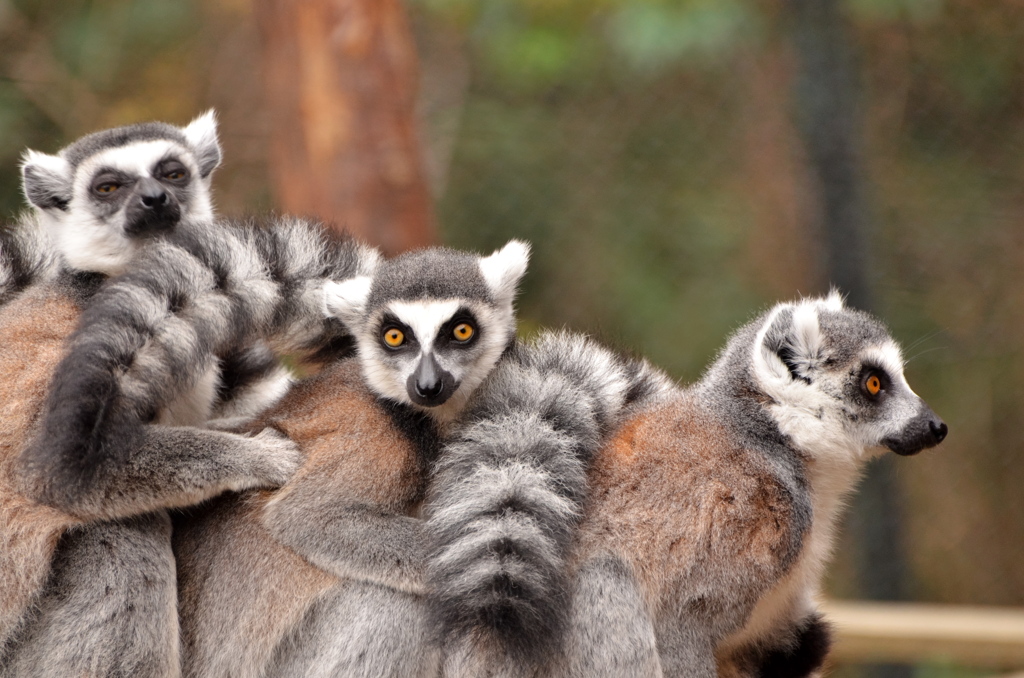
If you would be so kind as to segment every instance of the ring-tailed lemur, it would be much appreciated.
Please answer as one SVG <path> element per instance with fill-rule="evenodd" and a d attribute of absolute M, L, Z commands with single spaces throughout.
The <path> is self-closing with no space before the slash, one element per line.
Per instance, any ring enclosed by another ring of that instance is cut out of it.
<path fill-rule="evenodd" d="M 0 386 L 3 424 L 0 431 L 0 510 L 0 591 L 0 666 L 8 643 L 45 579 L 63 518 L 51 514 L 13 490 L 12 463 L 24 444 L 41 404 L 47 383 L 84 304 L 105 275 L 117 271 L 126 258 L 111 255 L 112 244 L 120 243 L 123 255 L 139 252 L 154 231 L 170 231 L 182 215 L 204 217 L 210 214 L 209 182 L 220 155 L 214 118 L 210 112 L 183 128 L 160 123 L 146 123 L 89 134 L 53 156 L 29 150 L 22 165 L 23 189 L 32 209 L 0 238 L 0 296 L 7 302 L 0 313 L 0 332 L 5 348 L 0 359 L 3 376 Z M 159 206 L 152 198 L 162 194 Z"/>
<path fill-rule="evenodd" d="M 34 261 L 43 249 L 23 246 L 43 241 L 51 243 L 59 265 L 32 269 L 40 274 L 8 277 L 20 288 L 30 288 L 5 307 L 0 322 L 0 334 L 5 338 L 3 420 L 0 461 L 5 492 L 1 492 L 0 589 L 0 672 L 4 675 L 43 670 L 75 672 L 76 662 L 100 673 L 108 670 L 177 671 L 177 633 L 175 619 L 134 607 L 132 582 L 153 581 L 152 570 L 133 562 L 132 545 L 156 537 L 169 544 L 167 520 L 158 515 L 113 522 L 64 537 L 55 560 L 52 555 L 59 539 L 72 526 L 106 515 L 130 515 L 152 505 L 129 493 L 119 508 L 96 515 L 72 503 L 62 510 L 40 505 L 34 488 L 17 484 L 15 459 L 26 444 L 45 394 L 45 385 L 64 350 L 64 339 L 70 334 L 85 302 L 105 275 L 116 273 L 148 254 L 164 237 L 199 238 L 211 227 L 210 178 L 220 156 L 213 116 L 207 113 L 183 129 L 153 122 L 91 134 L 53 156 L 29 152 L 23 168 L 25 192 L 37 213 L 22 225 L 32 237 L 5 241 L 5 260 Z M 257 347 L 231 355 L 177 402 L 168 401 L 160 413 L 161 421 L 201 423 L 210 413 L 244 417 L 279 393 L 281 389 L 252 389 L 253 376 L 267 386 L 287 384 L 278 365 Z M 268 435 L 244 444 L 254 458 L 249 468 L 218 466 L 210 456 L 202 497 L 214 491 L 224 477 L 248 484 L 280 483 L 293 463 L 290 444 Z M 119 596 L 108 597 L 115 610 L 134 609 L 144 622 L 129 634 L 130 617 L 120 615 L 126 626 L 93 624 L 107 609 L 98 605 L 88 614 L 81 613 L 82 600 L 102 593 L 103 576 L 120 581 Z M 98 541 L 116 544 L 124 559 L 91 560 L 98 567 L 81 567 L 93 554 L 88 549 Z M 47 591 L 64 592 L 66 600 L 58 605 L 43 590 L 53 561 L 55 567 Z M 173 588 L 154 586 L 161 605 L 173 604 Z M 194 233 L 179 232 L 182 217 L 192 223 Z M 163 568 L 159 578 L 173 584 L 173 572 Z M 73 587 L 58 574 L 89 584 Z M 201 455 L 182 468 L 183 473 L 205 459 Z M 134 639 L 138 644 L 130 649 L 117 643 Z M 217 389 L 217 370 L 225 377 Z M 181 504 L 181 495 L 166 504 Z M 136 665 L 141 655 L 149 666 Z M 173 489 L 173 475 L 164 489 Z"/>
<path fill-rule="evenodd" d="M 506 583 L 526 582 L 532 589 L 521 608 L 537 605 L 542 593 L 558 589 L 544 580 L 560 575 L 569 528 L 563 524 L 582 492 L 584 462 L 613 424 L 622 405 L 667 388 L 667 381 L 640 361 L 621 361 L 582 337 L 548 335 L 532 346 L 513 345 L 470 403 L 465 426 L 452 449 L 452 461 L 439 476 L 456 485 L 476 469 L 507 480 L 499 492 L 484 492 L 463 516 L 444 509 L 459 490 L 437 493 L 441 527 L 456 527 L 468 515 L 473 548 L 458 555 L 476 557 L 479 546 L 494 538 L 514 548 L 501 557 L 497 571 L 479 571 L 485 586 L 496 574 Z M 351 583 L 337 588 L 337 580 L 298 558 L 259 523 L 265 496 L 253 503 L 225 501 L 201 519 L 186 526 L 177 548 L 182 580 L 186 656 L 192 675 L 259 675 L 267 665 L 287 666 L 315 660 L 342 671 L 378 671 L 385 661 L 396 671 L 417 676 L 424 625 L 414 598 L 402 597 L 385 587 L 360 586 L 364 600 L 348 599 Z M 349 488 L 357 495 L 362 491 L 390 508 L 416 502 L 422 491 L 420 440 L 433 438 L 425 420 L 396 428 L 378 408 L 353 405 L 372 396 L 356 381 L 353 369 L 339 367 L 296 390 L 266 422 L 288 432 L 320 457 L 307 462 L 308 469 L 341 464 L 336 473 L 301 472 L 278 506 L 307 507 L 303 512 L 279 510 L 292 521 L 280 538 L 295 547 L 294 540 L 313 531 L 308 542 L 315 545 L 325 527 L 316 517 L 330 512 L 309 508 L 336 500 L 340 481 L 362 478 L 370 489 Z M 423 280 L 433 279 L 439 294 L 446 290 L 485 290 L 472 266 L 447 265 L 432 275 L 404 259 L 377 277 L 377 299 L 400 290 L 414 299 L 430 289 Z M 409 400 L 446 396 L 453 383 L 435 359 L 419 359 L 414 373 L 425 380 L 395 379 L 399 354 L 390 354 L 387 361 L 372 360 L 366 376 L 378 391 Z M 517 457 L 467 458 L 475 436 L 493 434 L 497 425 L 508 435 L 493 442 L 521 442 Z M 365 626 L 347 624 L 348 641 L 319 637 L 311 629 L 335 629 L 328 616 L 355 607 L 364 611 Z M 406 324 L 429 324 L 430 315 L 458 310 L 441 299 L 425 308 L 421 301 L 396 307 L 411 315 Z M 422 573 L 407 563 L 396 572 L 363 572 L 372 582 L 391 577 L 391 587 L 400 591 Z M 374 651 L 389 634 L 380 632 L 403 619 L 418 631 L 386 652 Z M 371 294 L 366 280 L 341 285 L 334 294 L 340 309 Z M 500 285 L 498 272 L 516 263 L 515 249 L 489 261 L 490 286 Z M 365 453 L 338 457 L 334 446 L 358 443 L 374 442 L 368 467 Z M 547 558 L 535 575 L 530 566 L 508 569 L 517 555 Z M 357 512 L 336 524 L 370 538 Z M 454 430 L 449 399 L 434 412 Z M 485 605 L 504 606 L 516 586 L 486 600 Z M 332 556 L 344 564 L 346 551 L 306 554 L 311 561 Z M 359 416 L 344 424 L 333 414 L 347 405 Z M 533 521 L 538 529 L 509 535 L 507 527 Z M 390 599 L 399 608 L 392 617 L 373 611 Z M 540 551 L 514 545 L 517 538 L 540 540 Z M 349 575 L 367 567 L 355 554 L 356 563 L 339 566 Z M 367 320 L 350 308 L 348 321 L 363 328 Z M 165 371 L 145 381 L 156 384 L 178 373 Z M 458 664 L 464 668 L 476 660 L 462 656 Z M 364 335 L 371 350 L 379 337 Z M 543 602 L 547 609 L 557 609 L 557 600 Z M 335 657 L 316 654 L 333 647 Z M 73 389 L 66 394 L 70 403 L 77 402 Z M 494 510 L 508 515 L 492 521 Z M 353 397 L 331 399 L 334 392 Z M 545 548 L 552 537 L 560 544 Z M 290 632 L 300 636 L 283 642 Z"/>
<path fill-rule="evenodd" d="M 361 671 L 419 675 L 431 654 L 423 648 L 429 637 L 418 598 L 408 593 L 424 575 L 415 551 L 424 548 L 416 521 L 402 516 L 423 495 L 422 465 L 433 455 L 433 418 L 453 425 L 452 403 L 465 398 L 461 390 L 475 384 L 508 341 L 511 330 L 511 298 L 517 276 L 517 247 L 483 260 L 480 274 L 472 257 L 432 253 L 402 258 L 376 274 L 374 287 L 359 279 L 335 289 L 336 309 L 348 308 L 347 322 L 376 331 L 357 333 L 367 348 L 365 375 L 375 389 L 405 403 L 383 407 L 379 396 L 368 390 L 351 364 L 336 366 L 300 386 L 256 426 L 272 425 L 300 441 L 309 458 L 293 484 L 284 488 L 261 524 L 266 495 L 245 502 L 223 500 L 201 519 L 186 522 L 179 534 L 178 545 L 187 669 L 190 675 L 258 675 L 264 671 L 308 674 L 316 669 L 348 675 Z M 608 365 L 608 356 L 580 339 L 550 337 L 533 348 L 514 347 L 498 366 L 495 381 L 506 389 L 488 387 L 491 406 L 476 407 L 477 415 L 547 402 L 565 386 L 581 387 L 587 364 Z M 436 334 L 440 326 L 464 352 L 485 336 L 473 370 L 464 377 L 444 350 L 421 354 L 408 337 Z M 477 327 L 457 321 L 460 309 L 451 296 L 469 296 L 468 306 L 489 321 Z M 573 414 L 548 404 L 537 413 L 535 421 L 561 417 L 562 432 L 572 431 Z M 641 371 L 624 367 L 622 375 L 610 380 L 620 392 Z M 417 404 L 433 406 L 434 417 L 409 416 L 408 408 Z M 377 327 L 386 299 L 397 324 Z M 343 548 L 329 538 L 336 532 L 343 543 L 356 539 L 361 549 Z M 364 297 L 376 312 L 368 317 L 355 309 Z M 337 624 L 338 616 L 360 618 L 363 623 Z M 386 349 L 378 343 L 391 340 L 406 348 Z M 573 435 L 562 435 L 555 444 L 573 444 Z M 595 409 L 585 395 L 574 402 Z M 391 557 L 405 549 L 410 553 L 393 563 Z M 383 517 L 397 513 L 391 530 Z"/>
<path fill-rule="evenodd" d="M 373 276 L 328 286 L 326 309 L 343 320 L 357 338 L 358 361 L 341 361 L 298 386 L 260 422 L 287 433 L 307 455 L 295 479 L 276 493 L 223 500 L 183 526 L 175 543 L 180 572 L 183 643 L 188 676 L 335 675 L 431 676 L 436 671 L 437 653 L 431 646 L 423 605 L 425 536 L 415 508 L 423 499 L 428 468 L 438 452 L 438 437 L 451 425 L 515 337 L 513 302 L 518 281 L 525 272 L 528 249 L 515 240 L 487 258 L 436 248 L 405 254 L 382 264 Z"/>
<path fill-rule="evenodd" d="M 388 341 L 387 368 L 368 358 L 368 377 L 400 402 L 389 404 L 360 385 L 363 379 L 342 365 L 302 385 L 275 413 L 255 425 L 269 424 L 291 433 L 311 456 L 320 449 L 331 457 L 307 462 L 332 465 L 338 458 L 333 447 L 363 430 L 380 439 L 378 448 L 366 450 L 383 461 L 382 478 L 367 478 L 373 485 L 393 481 L 398 484 L 393 496 L 380 487 L 368 489 L 381 503 L 398 505 L 422 493 L 415 466 L 433 427 L 415 408 L 429 409 L 441 421 L 449 420 L 464 391 L 475 387 L 504 351 L 513 331 L 512 303 L 516 283 L 524 271 L 526 249 L 517 242 L 486 259 L 440 250 L 401 257 L 372 279 L 362 278 L 337 287 L 336 302 L 371 306 L 374 316 L 362 318 L 357 328 L 391 321 L 385 336 L 355 335 L 364 342 Z M 240 281 L 232 268 L 246 257 L 220 257 L 215 264 L 205 255 L 196 271 L 175 258 L 172 243 L 163 243 L 143 269 L 129 273 L 99 293 L 72 344 L 74 349 L 57 372 L 43 424 L 47 444 L 30 449 L 27 462 L 41 487 L 35 491 L 57 506 L 84 505 L 93 512 L 108 511 L 116 474 L 131 463 L 128 449 L 169 436 L 163 426 L 145 426 L 154 412 L 204 374 L 203 359 L 216 352 L 218 342 L 245 343 L 234 317 L 208 305 L 217 303 L 216 289 L 210 301 L 189 286 L 209 287 L 205 279 L 226 277 L 232 300 L 261 302 L 259 285 Z M 286 279 L 279 287 L 301 300 L 324 302 L 314 285 L 303 289 Z M 414 562 L 397 562 L 399 568 L 422 580 L 422 569 Z M 307 332 L 285 328 L 290 342 L 307 343 Z M 359 428 L 357 414 L 362 410 L 373 414 L 371 428 Z M 326 396 L 334 406 L 313 417 L 308 408 L 322 404 Z M 414 550 L 424 545 L 397 539 L 392 548 Z M 352 410 L 351 422 L 330 417 L 339 408 Z M 173 444 L 183 448 L 188 438 L 184 430 L 177 430 Z M 280 269 L 291 270 L 292 265 L 268 265 L 277 281 Z M 267 337 L 282 330 L 275 313 Z M 412 422 L 394 434 L 390 420 Z M 315 501 L 330 501 L 332 495 L 315 492 Z M 352 397 L 338 398 L 347 381 Z M 291 501 L 278 502 L 287 517 Z M 402 374 L 398 383 L 386 381 L 395 372 Z M 292 305 L 283 302 L 278 310 L 286 313 Z M 245 652 L 245 660 L 251 662 L 257 654 Z M 349 321 L 360 314 L 349 307 Z M 245 661 L 229 670 L 244 670 Z M 297 490 L 286 497 L 305 497 Z M 414 653 L 406 661 L 421 661 Z"/>
<path fill-rule="evenodd" d="M 183 395 L 192 397 L 222 352 L 266 338 L 277 351 L 303 353 L 316 362 L 336 350 L 347 351 L 353 340 L 340 323 L 322 318 L 322 288 L 325 278 L 342 279 L 372 271 L 379 254 L 348 239 L 331 240 L 321 227 L 296 220 L 273 221 L 268 225 L 182 221 L 173 233 L 144 249 L 124 274 L 108 282 L 93 296 L 57 370 L 32 442 L 11 447 L 21 452 L 17 471 L 21 495 L 40 500 L 52 508 L 35 504 L 27 515 L 13 516 L 14 546 L 6 555 L 20 570 L 49 568 L 46 547 L 71 525 L 85 525 L 63 538 L 48 579 L 22 629 L 11 640 L 0 663 L 0 675 L 178 675 L 180 671 L 175 573 L 167 508 L 193 504 L 228 489 L 279 485 L 299 463 L 294 444 L 269 429 L 250 436 L 176 426 L 146 426 Z M 7 506 L 24 509 L 25 500 Z M 42 512 L 49 522 L 35 519 Z"/>
<path fill-rule="evenodd" d="M 632 416 L 600 452 L 589 475 L 591 496 L 575 549 L 572 618 L 562 663 L 550 676 L 807 676 L 819 669 L 828 649 L 829 632 L 814 603 L 843 501 L 854 486 L 864 462 L 883 447 L 905 456 L 940 443 L 948 428 L 906 384 L 899 347 L 877 319 L 846 307 L 835 293 L 827 298 L 780 304 L 736 333 L 701 382 Z"/>

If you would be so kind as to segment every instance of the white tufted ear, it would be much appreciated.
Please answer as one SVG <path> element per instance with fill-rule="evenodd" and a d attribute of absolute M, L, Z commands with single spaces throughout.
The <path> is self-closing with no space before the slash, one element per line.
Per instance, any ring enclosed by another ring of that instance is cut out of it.
<path fill-rule="evenodd" d="M 793 312 L 792 325 L 787 341 L 788 346 L 784 346 L 779 355 L 793 374 L 806 380 L 818 368 L 824 359 L 825 341 L 818 322 L 817 303 L 804 302 L 796 306 Z"/>
<path fill-rule="evenodd" d="M 327 281 L 324 285 L 324 313 L 326 317 L 335 317 L 339 319 L 352 329 L 363 316 L 372 285 L 372 278 L 365 276 L 358 276 L 341 282 Z"/>
<path fill-rule="evenodd" d="M 525 273 L 529 259 L 530 248 L 528 244 L 519 240 L 511 240 L 506 245 L 489 256 L 479 259 L 480 270 L 491 292 L 497 301 L 511 303 L 515 296 L 518 284 Z"/>
<path fill-rule="evenodd" d="M 183 129 L 183 133 L 196 154 L 197 160 L 202 178 L 207 178 L 214 169 L 221 163 L 222 153 L 217 134 L 217 123 L 215 111 L 210 109 L 193 120 Z"/>
<path fill-rule="evenodd" d="M 30 204 L 40 209 L 66 209 L 72 198 L 72 172 L 69 163 L 61 156 L 45 154 L 28 149 L 23 155 L 21 164 L 23 193 Z"/>
<path fill-rule="evenodd" d="M 844 297 L 838 288 L 833 287 L 827 296 L 820 301 L 827 310 L 837 312 L 844 310 Z"/>
<path fill-rule="evenodd" d="M 797 380 L 810 383 L 815 372 L 826 358 L 826 344 L 818 319 L 818 307 L 830 309 L 835 302 L 842 299 L 830 297 L 826 299 L 813 298 L 796 303 L 779 304 L 772 311 L 755 339 L 753 356 L 755 371 L 764 385 L 773 382 L 783 384 Z"/>

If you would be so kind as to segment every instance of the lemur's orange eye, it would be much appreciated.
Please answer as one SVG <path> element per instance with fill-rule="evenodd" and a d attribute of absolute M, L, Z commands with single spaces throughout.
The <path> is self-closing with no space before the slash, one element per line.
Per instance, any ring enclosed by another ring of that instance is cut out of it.
<path fill-rule="evenodd" d="M 386 345 L 395 348 L 401 346 L 404 342 L 405 337 L 403 332 L 396 328 L 388 328 L 383 335 L 383 339 Z"/>
<path fill-rule="evenodd" d="M 185 172 L 181 170 L 174 170 L 164 175 L 164 178 L 170 180 L 177 180 L 181 179 L 185 177 Z"/>
<path fill-rule="evenodd" d="M 868 393 L 872 396 L 876 396 L 881 391 L 882 383 L 878 375 L 872 374 L 867 379 L 865 382 L 865 387 Z"/>
<path fill-rule="evenodd" d="M 109 194 L 115 192 L 120 186 L 118 183 L 108 182 L 98 185 L 95 189 L 98 193 Z"/>
<path fill-rule="evenodd" d="M 464 322 L 458 324 L 453 328 L 452 335 L 455 340 L 461 342 L 465 342 L 472 338 L 475 332 L 474 328 L 469 324 Z"/>

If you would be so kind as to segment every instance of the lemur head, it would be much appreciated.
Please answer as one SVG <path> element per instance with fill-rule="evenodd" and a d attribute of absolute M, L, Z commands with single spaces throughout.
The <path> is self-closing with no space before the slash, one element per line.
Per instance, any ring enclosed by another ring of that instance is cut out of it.
<path fill-rule="evenodd" d="M 183 218 L 208 219 L 212 217 L 210 186 L 213 171 L 221 160 L 214 113 L 210 110 L 183 128 L 158 122 L 136 124 L 89 134 L 53 155 L 28 150 L 22 159 L 23 192 L 70 268 L 109 274 L 121 273 L 145 239 L 169 231 Z"/>
<path fill-rule="evenodd" d="M 754 339 L 752 375 L 757 386 L 772 400 L 769 409 L 783 433 L 787 434 L 797 447 L 814 456 L 852 454 L 858 458 L 866 450 L 885 447 L 901 455 L 911 455 L 939 444 L 946 436 L 947 426 L 911 388 L 904 377 L 901 350 L 882 324 L 864 312 L 844 308 L 841 297 L 834 291 L 830 296 L 777 305 L 765 317 Z"/>
<path fill-rule="evenodd" d="M 355 337 L 366 383 L 379 395 L 426 411 L 439 421 L 449 421 L 459 413 L 471 395 L 489 373 L 515 334 L 514 297 L 528 262 L 529 248 L 525 243 L 514 240 L 486 258 L 441 247 L 407 253 L 380 264 L 373 277 L 358 277 L 339 283 L 327 283 L 325 294 L 327 313 L 343 320 Z"/>

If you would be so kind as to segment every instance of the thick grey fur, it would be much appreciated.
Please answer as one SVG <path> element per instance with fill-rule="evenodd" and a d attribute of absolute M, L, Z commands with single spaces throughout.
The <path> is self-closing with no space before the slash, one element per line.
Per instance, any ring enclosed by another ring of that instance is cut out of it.
<path fill-rule="evenodd" d="M 533 345 L 516 344 L 480 389 L 435 466 L 425 511 L 432 544 L 427 573 L 431 618 L 444 654 L 445 676 L 529 676 L 550 660 L 563 639 L 568 601 L 567 555 L 587 491 L 586 475 L 590 459 L 624 415 L 640 404 L 654 401 L 671 388 L 671 381 L 644 361 L 621 358 L 582 336 L 565 333 L 544 333 Z"/>
<path fill-rule="evenodd" d="M 31 285 L 52 279 L 59 269 L 59 260 L 48 239 L 32 213 L 26 212 L 17 219 L 16 223 L 6 225 L 0 228 L 0 308 Z"/>
<path fill-rule="evenodd" d="M 384 263 L 374 279 L 366 305 L 368 311 L 389 301 L 398 300 L 410 301 L 428 299 L 475 299 L 483 302 L 494 303 L 494 297 L 480 272 L 478 255 L 444 247 L 434 247 L 406 253 Z"/>

